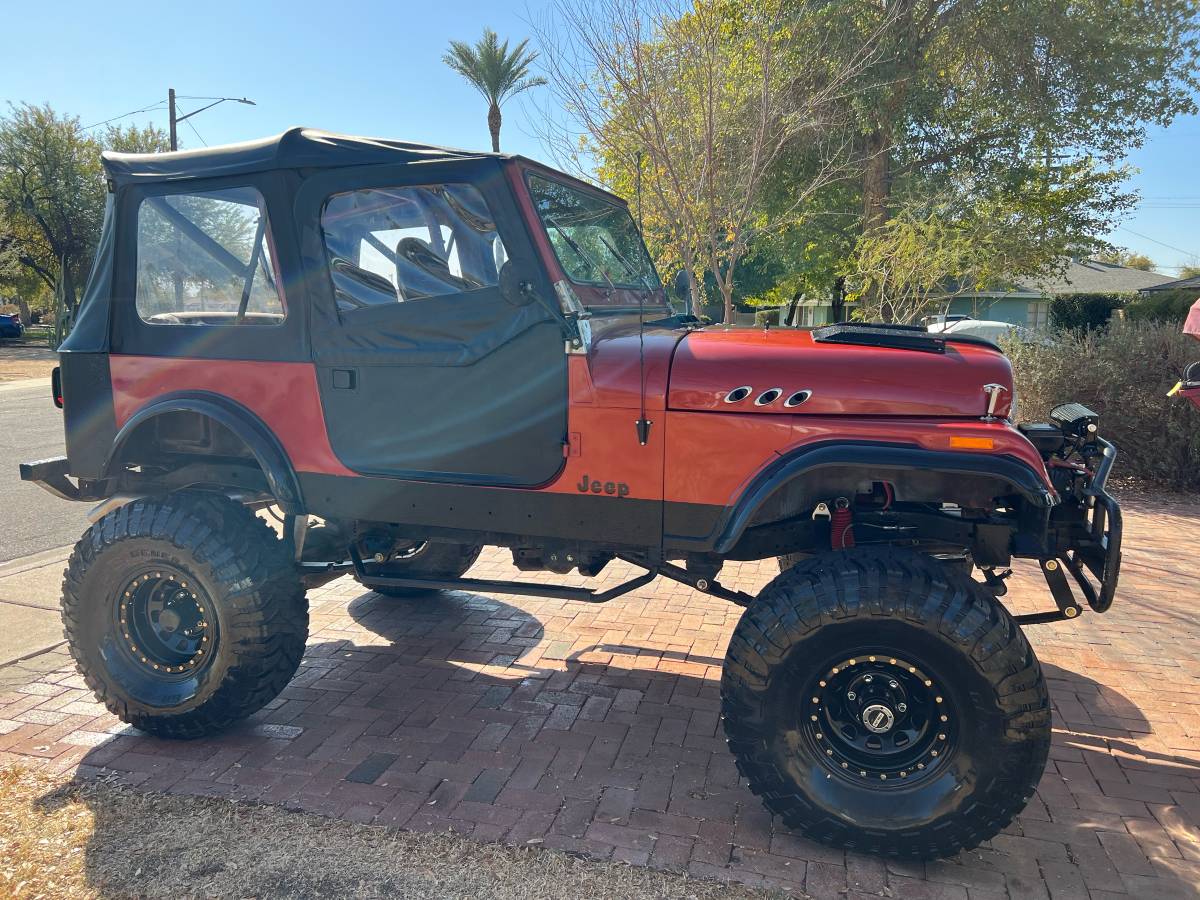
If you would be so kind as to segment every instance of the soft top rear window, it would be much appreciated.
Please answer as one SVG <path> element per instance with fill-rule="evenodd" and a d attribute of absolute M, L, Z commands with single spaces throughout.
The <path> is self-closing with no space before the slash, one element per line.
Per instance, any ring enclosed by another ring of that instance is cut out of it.
<path fill-rule="evenodd" d="M 624 206 L 607 200 L 597 194 L 530 173 L 528 180 L 530 196 L 559 262 L 571 282 L 600 287 L 612 286 L 643 291 L 658 289 L 661 284 L 632 217 Z"/>

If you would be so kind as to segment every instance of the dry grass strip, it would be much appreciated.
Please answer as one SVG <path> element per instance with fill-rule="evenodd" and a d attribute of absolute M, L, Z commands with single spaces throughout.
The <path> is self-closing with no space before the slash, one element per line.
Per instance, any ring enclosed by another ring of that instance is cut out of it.
<path fill-rule="evenodd" d="M 573 898 L 763 898 L 780 896 L 736 885 L 719 884 L 646 868 L 584 860 L 556 851 L 479 843 L 454 834 L 422 834 L 354 824 L 266 806 L 239 804 L 224 800 L 145 793 L 96 781 L 68 781 L 9 767 L 0 770 L 0 897 L 27 898 L 165 897 L 207 897 L 472 898 L 510 898 L 522 900 Z"/>

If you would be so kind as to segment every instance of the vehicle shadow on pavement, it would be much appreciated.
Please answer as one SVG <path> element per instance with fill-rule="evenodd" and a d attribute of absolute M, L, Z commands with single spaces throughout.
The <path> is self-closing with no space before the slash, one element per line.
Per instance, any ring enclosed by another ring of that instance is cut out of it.
<path fill-rule="evenodd" d="M 1036 798 L 1005 832 L 973 851 L 939 863 L 894 863 L 836 851 L 797 837 L 769 816 L 740 780 L 720 730 L 719 657 L 662 641 L 580 618 L 579 605 L 521 598 L 523 609 L 488 596 L 453 591 L 400 600 L 366 592 L 346 601 L 345 593 L 333 603 L 314 602 L 312 641 L 296 678 L 270 707 L 227 734 L 192 742 L 162 741 L 127 729 L 86 754 L 80 770 L 148 790 L 257 801 L 357 822 L 422 831 L 453 831 L 479 840 L 559 848 L 570 852 L 822 896 L 850 890 L 908 896 L 918 880 L 1019 896 L 1051 884 L 1103 890 L 1102 883 L 1190 896 L 1196 889 L 1196 864 L 1181 858 L 1172 841 L 1197 844 L 1199 807 L 1176 804 L 1170 790 L 1196 792 L 1200 766 L 1160 745 L 1141 710 L 1118 691 L 1077 672 L 1045 664 L 1055 710 L 1052 754 Z M 634 602 L 610 618 L 637 621 L 646 604 Z M 95 846 L 109 848 L 125 836 L 102 835 Z M 109 827 L 97 809 L 96 829 Z"/>

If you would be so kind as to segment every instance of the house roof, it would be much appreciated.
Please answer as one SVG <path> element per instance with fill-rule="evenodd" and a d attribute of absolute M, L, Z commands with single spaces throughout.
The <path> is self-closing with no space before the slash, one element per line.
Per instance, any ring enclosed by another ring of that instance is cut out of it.
<path fill-rule="evenodd" d="M 1141 292 L 1151 292 L 1175 290 L 1200 290 L 1200 274 L 1192 277 L 1167 282 L 1140 289 Z"/>
<path fill-rule="evenodd" d="M 1061 274 L 1041 279 L 1018 278 L 1008 289 L 997 289 L 963 293 L 958 296 L 1027 299 L 1037 299 L 1060 294 L 1108 293 L 1134 293 L 1171 282 L 1170 277 L 1157 273 L 1092 259 L 1076 260 L 1072 259 Z"/>
<path fill-rule="evenodd" d="M 1094 293 L 1130 293 L 1169 281 L 1170 277 L 1154 272 L 1091 259 L 1072 260 L 1063 274 L 1048 279 L 1024 280 L 1018 284 L 1022 288 L 1048 294 Z"/>

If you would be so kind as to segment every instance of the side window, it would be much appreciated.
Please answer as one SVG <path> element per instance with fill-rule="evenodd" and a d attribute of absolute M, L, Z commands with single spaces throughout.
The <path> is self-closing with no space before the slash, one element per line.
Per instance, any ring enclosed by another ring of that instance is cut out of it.
<path fill-rule="evenodd" d="M 324 207 L 321 222 L 328 262 L 340 311 L 347 311 L 393 303 L 451 296 L 498 285 L 498 273 L 508 256 L 486 202 L 476 188 L 461 183 L 423 186 L 363 189 L 331 196 Z"/>
<path fill-rule="evenodd" d="M 208 192 L 167 194 L 145 197 L 139 204 L 137 218 L 136 310 L 143 321 L 157 325 L 282 325 L 286 313 L 276 275 L 277 271 L 264 200 L 257 190 L 248 186 Z"/>

